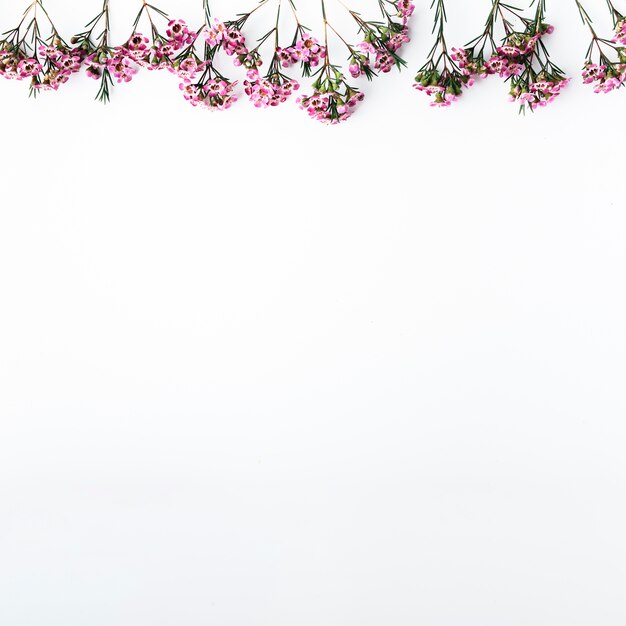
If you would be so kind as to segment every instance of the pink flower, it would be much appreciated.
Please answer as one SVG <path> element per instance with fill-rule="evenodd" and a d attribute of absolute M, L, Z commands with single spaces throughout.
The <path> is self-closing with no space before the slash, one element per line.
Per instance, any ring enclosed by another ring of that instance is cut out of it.
<path fill-rule="evenodd" d="M 55 63 L 60 70 L 65 73 L 74 73 L 79 71 L 81 66 L 82 60 L 80 56 L 76 55 L 67 54 L 63 54 Z"/>
<path fill-rule="evenodd" d="M 241 32 L 233 28 L 231 28 L 226 30 L 223 36 L 222 43 L 223 48 L 226 54 L 230 56 L 244 56 L 248 54 L 248 50 L 245 44 L 245 38 Z"/>
<path fill-rule="evenodd" d="M 149 39 L 140 33 L 136 33 L 131 36 L 126 47 L 128 51 L 128 55 L 134 60 L 138 61 L 146 57 L 149 51 Z"/>
<path fill-rule="evenodd" d="M 42 71 L 42 66 L 36 59 L 32 58 L 28 58 L 20 61 L 17 66 L 18 79 L 28 78 L 34 76 L 38 74 Z"/>
<path fill-rule="evenodd" d="M 352 63 L 349 67 L 349 72 L 353 78 L 357 78 L 361 76 L 362 72 L 361 67 L 361 65 L 357 63 Z"/>
<path fill-rule="evenodd" d="M 406 24 L 408 20 L 412 15 L 414 11 L 415 7 L 411 0 L 400 0 L 397 2 L 398 16 L 402 18 L 403 23 Z"/>
<path fill-rule="evenodd" d="M 509 44 L 497 48 L 498 53 L 506 57 L 514 57 L 523 56 L 526 52 L 515 46 Z"/>
<path fill-rule="evenodd" d="M 93 79 L 97 80 L 101 78 L 102 74 L 103 63 L 100 62 L 98 58 L 98 54 L 94 53 L 89 56 L 85 59 L 86 71 L 87 76 Z"/>
<path fill-rule="evenodd" d="M 495 55 L 485 62 L 485 67 L 488 74 L 497 74 L 503 76 L 505 72 L 509 62 L 507 58 L 497 55 Z"/>
<path fill-rule="evenodd" d="M 185 80 L 185 81 L 190 82 L 194 80 L 199 71 L 203 71 L 205 67 L 205 63 L 198 63 L 194 57 L 187 57 L 181 61 L 174 63 L 174 65 L 168 67 L 169 70 Z"/>
<path fill-rule="evenodd" d="M 175 48 L 175 49 L 179 49 L 185 46 L 192 44 L 195 38 L 195 35 L 191 33 L 184 20 L 171 20 L 168 24 L 166 35 Z"/>
<path fill-rule="evenodd" d="M 375 69 L 384 73 L 389 73 L 396 63 L 392 55 L 387 52 L 378 51 L 376 55 L 375 65 Z"/>
<path fill-rule="evenodd" d="M 215 18 L 214 17 L 212 24 L 210 28 L 205 27 L 203 31 L 203 35 L 207 43 L 210 47 L 214 47 L 222 42 L 227 31 L 227 29 L 223 22 Z"/>
<path fill-rule="evenodd" d="M 45 59 L 51 59 L 49 60 L 54 61 L 62 55 L 62 51 L 58 47 L 54 45 L 41 45 L 38 49 L 40 55 Z"/>
<path fill-rule="evenodd" d="M 402 46 L 406 43 L 410 43 L 410 38 L 408 32 L 408 28 L 404 27 L 400 32 L 394 34 L 389 40 L 386 44 L 388 49 L 395 52 L 399 51 Z"/>
<path fill-rule="evenodd" d="M 114 56 L 107 60 L 107 66 L 112 75 L 117 82 L 120 83 L 130 82 L 138 70 L 133 65 L 131 59 L 126 56 L 123 49 L 118 49 L 118 51 Z"/>
<path fill-rule="evenodd" d="M 465 49 L 452 48 L 451 58 L 458 64 L 461 69 L 463 69 L 468 66 L 469 62 L 468 53 Z"/>

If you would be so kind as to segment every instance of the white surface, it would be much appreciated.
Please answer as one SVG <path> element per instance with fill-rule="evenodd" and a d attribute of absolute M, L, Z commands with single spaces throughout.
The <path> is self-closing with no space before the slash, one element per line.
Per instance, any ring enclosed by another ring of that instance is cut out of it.
<path fill-rule="evenodd" d="M 332 130 L 313 123 L 293 105 L 262 113 L 243 103 L 222 116 L 196 111 L 184 103 L 170 75 L 144 75 L 118 92 L 107 109 L 91 102 L 95 85 L 83 78 L 54 96 L 27 101 L 23 86 L 0 82 L 3 112 L 0 229 L 0 621 L 3 626 L 320 626 L 583 626 L 621 626 L 626 622 L 625 459 L 626 298 L 624 292 L 623 113 L 626 93 L 597 97 L 576 82 L 552 108 L 521 119 L 497 82 L 482 84 L 453 109 L 434 112 L 410 86 L 410 76 L 428 47 L 426 18 L 418 18 L 410 70 L 368 86 L 368 101 L 350 123 Z M 587 41 L 572 7 L 553 1 L 554 55 L 570 73 L 577 73 Z M 459 0 L 451 6 L 451 39 L 469 40 L 484 18 Z M 89 18 L 66 14 L 68 28 Z"/>

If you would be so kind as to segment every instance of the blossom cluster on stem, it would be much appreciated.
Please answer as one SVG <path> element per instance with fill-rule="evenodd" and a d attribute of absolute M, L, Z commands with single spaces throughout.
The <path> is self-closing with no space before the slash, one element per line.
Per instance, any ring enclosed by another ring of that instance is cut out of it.
<path fill-rule="evenodd" d="M 607 0 L 607 6 L 613 22 L 614 32 L 611 39 L 601 37 L 597 33 L 590 16 L 580 0 L 575 0 L 582 20 L 591 34 L 591 38 L 582 72 L 583 82 L 593 87 L 595 93 L 608 93 L 622 87 L 626 82 L 626 17 L 619 12 L 610 0 Z"/>
<path fill-rule="evenodd" d="M 4 34 L 4 38 L 0 42 L 0 74 L 7 79 L 19 81 L 29 80 L 32 95 L 36 95 L 40 91 L 56 91 L 80 70 L 84 57 L 83 51 L 67 43 L 59 33 L 43 4 L 43 0 L 34 0 L 25 11 L 18 25 Z M 47 34 L 43 34 L 45 27 Z"/>
<path fill-rule="evenodd" d="M 518 9 L 500 0 L 492 0 L 492 6 L 483 33 L 462 48 L 454 48 L 448 53 L 443 32 L 446 17 L 444 0 L 433 0 L 436 7 L 435 23 L 438 35 L 429 62 L 419 73 L 416 80 L 416 88 L 436 97 L 434 103 L 445 107 L 462 95 L 463 89 L 474 84 L 476 79 L 497 76 L 509 83 L 510 100 L 519 104 L 521 111 L 538 109 L 554 101 L 569 82 L 563 71 L 551 61 L 544 39 L 555 30 L 545 19 L 545 0 L 535 0 L 535 17 L 527 17 Z M 438 50 L 439 56 L 434 58 Z"/>
<path fill-rule="evenodd" d="M 464 88 L 469 88 L 475 83 L 470 73 L 462 70 L 463 66 L 454 50 L 450 54 L 445 35 L 445 27 L 447 20 L 446 9 L 444 0 L 433 0 L 431 8 L 435 8 L 435 24 L 433 30 L 436 35 L 436 39 L 425 64 L 421 67 L 416 76 L 414 86 L 417 90 L 423 92 L 432 99 L 431 106 L 448 107 L 462 95 Z"/>

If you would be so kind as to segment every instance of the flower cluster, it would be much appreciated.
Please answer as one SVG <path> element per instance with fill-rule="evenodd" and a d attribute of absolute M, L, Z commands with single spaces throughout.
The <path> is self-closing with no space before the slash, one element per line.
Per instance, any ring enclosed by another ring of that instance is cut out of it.
<path fill-rule="evenodd" d="M 211 19 L 207 12 L 205 22 L 197 31 L 189 32 L 185 35 L 185 41 L 181 49 L 175 50 L 169 60 L 168 70 L 180 80 L 179 87 L 184 97 L 192 106 L 214 111 L 221 111 L 229 108 L 239 99 L 236 91 L 237 81 L 232 81 L 219 71 L 216 65 L 216 58 L 219 52 L 236 59 L 246 54 L 245 39 L 240 31 L 229 27 L 218 19 Z"/>
<path fill-rule="evenodd" d="M 311 118 L 327 124 L 336 124 L 349 118 L 352 114 L 357 104 L 362 101 L 364 97 L 362 93 L 349 85 L 340 71 L 330 65 L 328 70 L 317 79 L 313 85 L 313 94 L 309 96 L 305 95 L 298 99 L 298 103 L 302 109 L 306 111 Z"/>
<path fill-rule="evenodd" d="M 312 68 L 317 68 L 326 55 L 326 51 L 325 47 L 321 45 L 319 41 L 302 28 L 298 26 L 295 40 L 292 45 L 282 48 L 277 46 L 276 50 L 280 63 L 283 68 L 289 68 L 296 64 L 301 64 L 304 75 L 310 75 Z"/>
<path fill-rule="evenodd" d="M 425 67 L 418 76 L 416 87 L 435 96 L 435 103 L 444 106 L 448 105 L 460 96 L 464 88 L 473 85 L 476 79 L 495 75 L 510 83 L 510 99 L 520 105 L 522 111 L 535 109 L 546 105 L 556 98 L 569 81 L 561 69 L 551 61 L 543 39 L 555 29 L 545 21 L 545 0 L 536 0 L 535 18 L 527 18 L 517 9 L 499 0 L 492 0 L 492 7 L 487 20 L 484 32 L 461 49 L 453 48 L 449 56 L 443 35 L 443 27 L 445 20 L 445 8 L 442 0 L 437 0 L 438 43 L 433 50 L 432 56 L 441 47 L 439 62 L 443 69 L 433 63 Z M 500 42 L 495 42 L 499 32 L 503 33 Z"/>
<path fill-rule="evenodd" d="M 607 4 L 614 24 L 614 37 L 610 40 L 600 37 L 596 32 L 589 14 L 582 4 L 580 0 L 575 0 L 583 22 L 588 28 L 591 34 L 591 41 L 587 53 L 587 57 L 582 71 L 583 83 L 593 85 L 595 93 L 608 93 L 622 87 L 626 81 L 626 19 L 614 6 L 609 0 Z"/>
<path fill-rule="evenodd" d="M 298 90 L 300 86 L 296 80 L 293 80 L 278 72 L 268 75 L 268 77 L 262 77 L 257 70 L 249 70 L 247 74 L 247 79 L 244 83 L 245 87 L 245 92 L 249 97 L 254 106 L 258 108 L 265 108 L 269 106 L 276 106 L 286 101 L 291 96 L 293 92 Z"/>
<path fill-rule="evenodd" d="M 414 88 L 432 98 L 431 106 L 445 107 L 449 106 L 461 96 L 464 88 L 473 86 L 474 81 L 470 73 L 464 70 L 465 66 L 463 58 L 453 49 L 452 54 L 449 53 L 445 35 L 445 26 L 447 19 L 444 0 L 433 0 L 432 7 L 435 7 L 435 25 L 433 30 L 436 34 L 436 40 L 429 54 L 427 61 L 418 72 L 415 78 Z"/>
<path fill-rule="evenodd" d="M 109 101 L 111 88 L 114 83 L 128 83 L 133 79 L 141 67 L 151 70 L 166 69 L 172 71 L 190 74 L 194 71 L 190 64 L 180 65 L 176 63 L 176 53 L 191 44 L 195 38 L 195 34 L 191 31 L 183 20 L 169 20 L 164 12 L 142 0 L 141 8 L 135 20 L 132 33 L 124 45 L 110 46 L 110 17 L 109 0 L 104 0 L 102 10 L 86 27 L 85 31 L 74 36 L 71 42 L 81 50 L 87 76 L 100 82 L 98 99 L 105 102 Z M 148 21 L 150 37 L 146 36 L 138 30 L 143 18 Z M 157 17 L 164 21 L 163 34 L 156 24 Z"/>
<path fill-rule="evenodd" d="M 511 101 L 520 103 L 522 108 L 527 107 L 532 110 L 538 107 L 542 107 L 554 101 L 564 87 L 568 85 L 569 80 L 559 68 L 551 62 L 542 38 L 552 33 L 554 28 L 543 21 L 543 17 L 538 8 L 538 16 L 536 20 L 528 24 L 525 32 L 511 35 L 505 40 L 505 44 L 497 49 L 497 54 L 491 59 L 492 63 L 501 64 L 503 68 L 499 76 L 509 79 L 511 83 Z"/>
<path fill-rule="evenodd" d="M 388 73 L 395 67 L 400 68 L 405 64 L 398 54 L 403 45 L 410 41 L 407 23 L 414 11 L 414 4 L 407 0 L 395 3 L 390 3 L 393 9 L 382 4 L 383 13 L 386 21 L 382 23 L 364 21 L 354 10 L 349 12 L 357 24 L 360 32 L 364 35 L 363 40 L 354 48 L 350 46 L 350 63 L 349 70 L 352 77 L 357 78 L 363 75 L 370 79 L 378 73 Z"/>
<path fill-rule="evenodd" d="M 370 81 L 380 73 L 389 73 L 394 66 L 400 69 L 405 63 L 398 54 L 401 47 L 409 41 L 408 22 L 415 9 L 412 0 L 378 0 L 382 16 L 382 21 L 367 21 L 358 13 L 343 5 L 363 36 L 362 41 L 355 45 L 350 43 L 329 21 L 324 0 L 322 0 L 322 10 L 324 21 L 324 45 L 323 64 L 314 74 L 313 95 L 300 98 L 298 103 L 312 118 L 322 122 L 334 124 L 344 120 L 351 116 L 357 104 L 364 99 L 364 94 L 358 89 L 349 85 L 346 80 L 344 71 L 331 61 L 328 46 L 329 36 L 334 35 L 340 43 L 346 47 L 349 55 L 349 64 L 348 71 L 354 80 L 364 76 Z"/>
<path fill-rule="evenodd" d="M 3 45 L 0 51 L 0 74 L 9 79 L 19 80 L 30 79 L 32 90 L 58 90 L 61 85 L 67 82 L 72 75 L 80 70 L 82 60 L 79 51 L 73 50 L 60 40 L 55 40 L 47 45 L 39 45 L 37 54 L 31 56 L 10 45 Z"/>
<path fill-rule="evenodd" d="M 31 90 L 34 95 L 40 90 L 55 91 L 69 80 L 71 76 L 79 71 L 84 57 L 82 49 L 72 47 L 65 42 L 54 25 L 41 0 L 35 0 L 27 9 L 18 25 L 6 33 L 0 43 L 0 74 L 8 79 L 22 81 L 26 79 L 30 82 Z M 45 37 L 41 32 L 45 24 L 49 34 Z"/>
<path fill-rule="evenodd" d="M 172 20 L 168 22 L 164 37 L 153 25 L 151 39 L 137 30 L 141 13 L 140 11 L 134 30 L 126 43 L 113 49 L 110 57 L 106 63 L 114 78 L 118 83 L 129 82 L 137 72 L 139 67 L 151 70 L 167 69 L 177 74 L 180 64 L 175 63 L 176 53 L 193 42 L 195 38 L 183 20 Z M 147 15 L 150 10 L 149 5 L 143 5 L 142 9 Z M 179 70 L 184 73 L 186 68 Z M 187 72 L 191 69 L 187 65 Z M 155 24 L 151 18 L 151 24 Z"/>
<path fill-rule="evenodd" d="M 283 66 L 287 67 L 299 60 L 303 62 L 310 62 L 316 52 L 318 55 L 317 42 L 307 40 L 307 46 L 303 42 L 286 49 L 281 48 L 279 44 L 280 36 L 279 26 L 282 6 L 280 1 L 277 6 L 275 24 L 272 29 L 262 37 L 254 48 L 250 49 L 245 45 L 245 38 L 241 35 L 242 29 L 258 8 L 267 4 L 262 2 L 260 6 L 250 12 L 239 16 L 238 20 L 226 24 L 226 32 L 234 33 L 234 37 L 238 42 L 233 52 L 235 65 L 244 67 L 246 71 L 246 78 L 244 82 L 244 92 L 256 108 L 263 108 L 274 107 L 286 102 L 293 92 L 298 90 L 300 86 L 297 80 L 291 78 L 282 71 Z M 262 74 L 263 57 L 261 51 L 266 48 L 272 53 L 270 64 L 266 73 Z M 293 60 L 289 64 L 286 59 Z"/>
<path fill-rule="evenodd" d="M 219 110 L 226 110 L 236 102 L 237 97 L 234 91 L 236 84 L 231 82 L 224 78 L 205 78 L 196 84 L 186 83 L 181 83 L 180 88 L 183 92 L 184 98 L 194 106 L 214 111 Z"/>

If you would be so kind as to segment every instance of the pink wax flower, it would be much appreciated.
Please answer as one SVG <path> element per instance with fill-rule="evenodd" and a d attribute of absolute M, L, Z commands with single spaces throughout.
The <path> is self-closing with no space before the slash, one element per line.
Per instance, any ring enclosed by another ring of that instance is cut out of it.
<path fill-rule="evenodd" d="M 113 77 L 119 83 L 123 83 L 130 82 L 137 72 L 136 68 L 133 64 L 131 59 L 127 57 L 123 49 L 118 49 L 118 53 L 107 61 L 107 66 Z"/>

